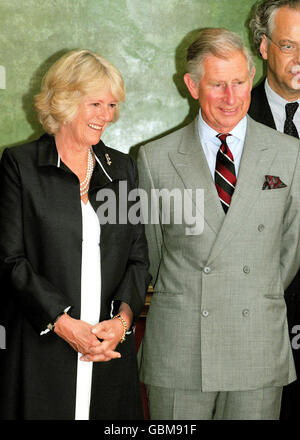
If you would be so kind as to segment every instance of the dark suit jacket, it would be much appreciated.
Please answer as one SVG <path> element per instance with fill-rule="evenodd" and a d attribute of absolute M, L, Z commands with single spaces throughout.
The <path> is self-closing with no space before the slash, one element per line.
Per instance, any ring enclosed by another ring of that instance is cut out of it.
<path fill-rule="evenodd" d="M 77 353 L 53 332 L 40 336 L 40 332 L 67 306 L 71 304 L 70 316 L 80 318 L 82 218 L 78 179 L 63 163 L 57 168 L 58 155 L 53 137 L 45 135 L 38 140 L 29 144 L 8 149 L 3 152 L 0 168 L 0 271 L 1 278 L 0 324 L 6 326 L 7 348 L 0 352 L 0 419 L 74 419 Z M 113 304 L 117 306 L 121 300 L 129 304 L 136 320 L 144 304 L 144 296 L 149 282 L 147 248 L 143 225 L 133 225 L 128 224 L 101 224 L 101 315 L 98 320 L 109 319 Z M 109 362 L 94 364 L 91 403 L 91 418 L 138 418 L 142 415 L 137 406 L 139 398 L 134 338 L 131 334 L 124 343 L 117 347 L 123 358 Z M 95 211 L 101 205 L 96 196 L 99 189 L 111 189 L 119 202 L 119 182 L 123 180 L 127 182 L 128 191 L 138 186 L 137 167 L 129 156 L 107 147 L 101 142 L 93 148 L 95 153 L 112 179 L 108 179 L 97 162 L 90 184 L 89 199 Z M 105 152 L 111 157 L 111 167 L 106 163 Z"/>
<path fill-rule="evenodd" d="M 251 102 L 248 113 L 254 120 L 270 127 L 276 129 L 276 127 L 272 113 L 267 98 L 265 91 L 265 81 L 263 81 L 252 90 L 251 97 Z"/>

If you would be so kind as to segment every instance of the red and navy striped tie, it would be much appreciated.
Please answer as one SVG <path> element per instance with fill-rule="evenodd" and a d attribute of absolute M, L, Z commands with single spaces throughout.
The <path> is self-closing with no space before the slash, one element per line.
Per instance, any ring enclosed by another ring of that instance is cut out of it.
<path fill-rule="evenodd" d="M 222 205 L 225 212 L 226 213 L 229 207 L 236 183 L 236 176 L 235 172 L 234 159 L 232 154 L 226 142 L 226 138 L 231 134 L 218 134 L 217 137 L 221 140 L 221 145 L 217 154 L 216 160 L 215 177 L 215 183 L 218 194 Z"/>

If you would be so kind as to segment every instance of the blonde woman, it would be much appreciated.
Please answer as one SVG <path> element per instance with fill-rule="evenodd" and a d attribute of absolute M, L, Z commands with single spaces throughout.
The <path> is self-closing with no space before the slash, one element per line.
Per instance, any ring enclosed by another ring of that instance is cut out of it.
<path fill-rule="evenodd" d="M 145 293 L 149 280 L 148 271 L 147 246 L 142 225 L 101 223 L 97 215 L 97 210 L 101 204 L 99 190 L 106 189 L 112 190 L 117 199 L 125 196 L 119 192 L 120 181 L 125 181 L 128 192 L 138 186 L 137 168 L 129 156 L 107 147 L 100 139 L 108 124 L 118 119 L 119 103 L 126 97 L 123 81 L 118 70 L 99 55 L 86 50 L 68 52 L 54 64 L 44 77 L 40 94 L 35 97 L 35 105 L 46 134 L 35 142 L 7 149 L 3 152 L 0 169 L 0 255 L 2 291 L 0 309 L 1 324 L 5 326 L 7 338 L 6 350 L 1 351 L 0 380 L 0 419 L 138 419 L 143 417 L 136 363 L 136 353 L 132 328 L 143 306 Z"/>

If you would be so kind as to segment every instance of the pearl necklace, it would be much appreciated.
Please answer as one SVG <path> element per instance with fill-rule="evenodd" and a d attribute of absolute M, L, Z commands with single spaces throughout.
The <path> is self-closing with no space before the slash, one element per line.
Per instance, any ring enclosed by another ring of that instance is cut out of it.
<path fill-rule="evenodd" d="M 80 195 L 81 197 L 87 193 L 89 189 L 90 182 L 93 172 L 94 166 L 94 162 L 92 148 L 90 147 L 88 151 L 87 171 L 85 179 L 80 183 Z"/>

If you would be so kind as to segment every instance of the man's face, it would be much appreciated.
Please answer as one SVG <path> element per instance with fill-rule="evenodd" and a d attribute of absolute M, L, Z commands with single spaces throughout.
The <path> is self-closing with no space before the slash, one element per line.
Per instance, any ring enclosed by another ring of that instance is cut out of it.
<path fill-rule="evenodd" d="M 232 130 L 247 113 L 250 103 L 250 96 L 255 69 L 254 69 L 250 76 L 246 58 L 242 51 L 236 50 L 229 53 L 224 59 L 211 55 L 207 56 L 203 63 L 204 73 L 198 85 L 193 81 L 188 73 L 185 75 L 184 80 L 193 98 L 198 99 L 201 109 L 202 116 L 205 122 L 212 128 L 221 133 L 227 133 Z"/>
<path fill-rule="evenodd" d="M 260 46 L 260 50 L 263 58 L 267 61 L 267 75 L 269 83 L 272 89 L 286 100 L 292 101 L 300 98 L 300 82 L 298 79 L 300 71 L 300 8 L 294 9 L 285 6 L 278 9 L 274 18 L 274 24 L 272 33 L 270 37 L 274 43 L 273 43 L 264 35 Z M 282 53 L 277 45 L 282 46 L 290 44 L 295 45 L 299 49 L 293 54 Z"/>

